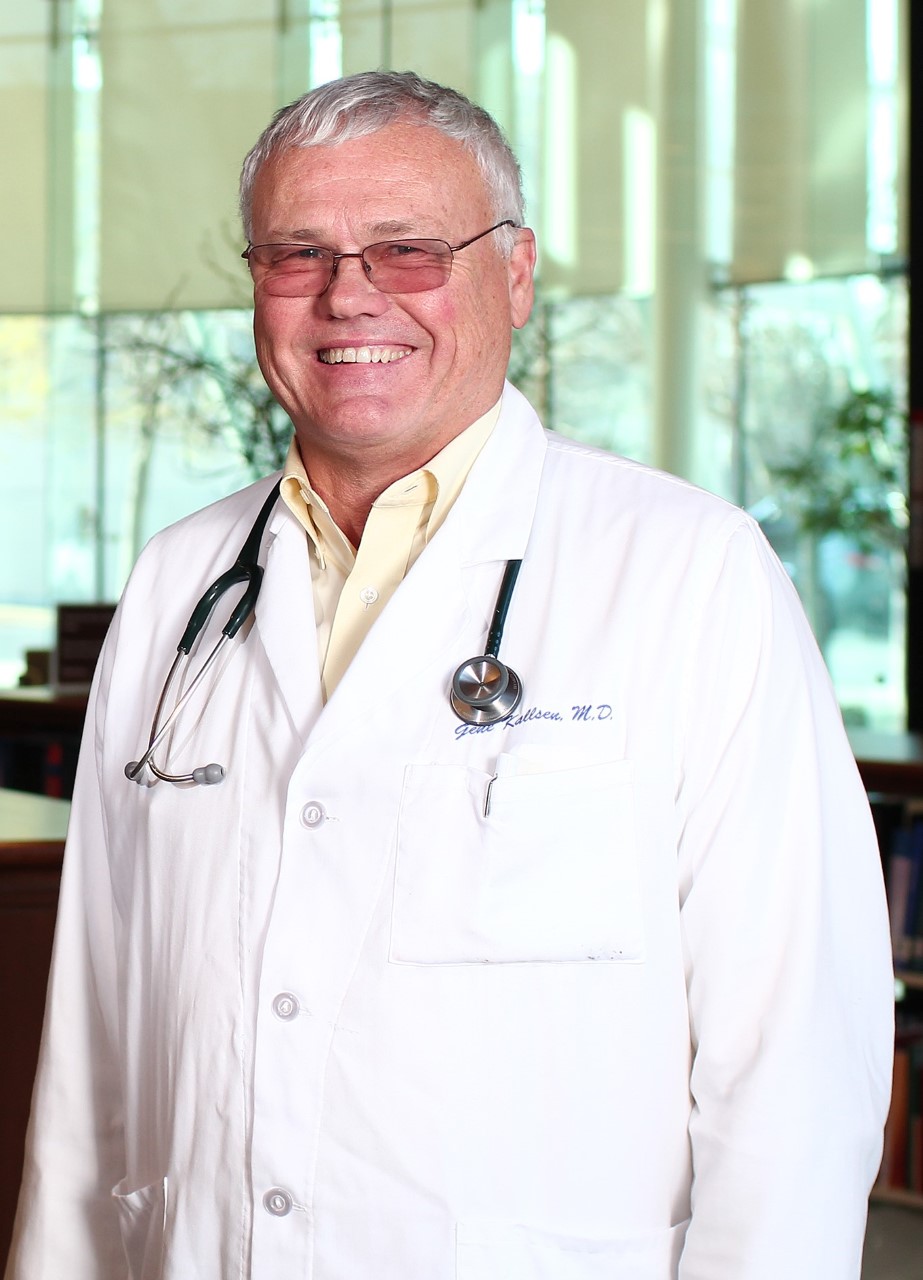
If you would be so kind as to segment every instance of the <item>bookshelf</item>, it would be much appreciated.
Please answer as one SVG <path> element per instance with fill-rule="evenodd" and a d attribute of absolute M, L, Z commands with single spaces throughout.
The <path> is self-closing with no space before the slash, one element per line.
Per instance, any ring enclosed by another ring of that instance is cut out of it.
<path fill-rule="evenodd" d="M 23 792 L 0 790 L 0 1022 L 4 1029 L 4 1046 L 0 1069 L 0 1270 L 7 1253 L 21 1177 L 23 1149 L 40 1036 L 57 903 L 63 847 L 70 806 L 66 801 Z"/>
<path fill-rule="evenodd" d="M 87 702 L 86 691 L 59 691 L 48 686 L 0 690 L 0 787 L 38 793 L 57 798 L 71 798 L 80 739 Z"/>
<path fill-rule="evenodd" d="M 888 889 L 894 942 L 897 1013 L 894 1084 L 881 1172 L 872 1195 L 878 1200 L 923 1209 L 923 734 L 886 735 L 857 730 L 850 733 L 850 741 L 873 808 Z"/>

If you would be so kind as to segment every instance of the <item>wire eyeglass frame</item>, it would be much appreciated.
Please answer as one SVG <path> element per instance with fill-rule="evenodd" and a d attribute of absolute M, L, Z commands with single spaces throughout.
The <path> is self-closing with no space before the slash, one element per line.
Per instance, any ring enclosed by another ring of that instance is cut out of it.
<path fill-rule="evenodd" d="M 329 287 L 336 275 L 340 261 L 347 258 L 359 258 L 367 277 L 376 288 L 385 293 L 409 293 L 430 291 L 444 286 L 450 279 L 454 255 L 502 227 L 519 228 L 512 219 L 505 219 L 454 247 L 442 239 L 412 237 L 376 242 L 359 251 L 338 253 L 323 246 L 297 242 L 273 242 L 248 246 L 240 256 L 248 262 L 255 279 L 275 296 L 321 296 Z M 406 256 L 393 252 L 403 248 L 414 249 L 426 260 L 402 266 L 397 259 Z M 277 262 L 271 261 L 278 251 L 294 251 Z M 319 256 L 311 258 L 302 257 L 308 250 Z"/>

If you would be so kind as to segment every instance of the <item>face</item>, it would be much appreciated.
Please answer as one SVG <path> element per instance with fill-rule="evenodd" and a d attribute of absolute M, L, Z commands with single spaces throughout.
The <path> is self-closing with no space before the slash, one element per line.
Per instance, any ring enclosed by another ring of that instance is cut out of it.
<path fill-rule="evenodd" d="M 498 254 L 495 233 L 456 254 L 449 281 L 440 289 L 414 294 L 384 294 L 368 279 L 358 258 L 340 260 L 336 275 L 323 296 L 303 298 L 272 297 L 255 286 L 255 332 L 258 360 L 269 386 L 292 419 L 306 463 L 318 456 L 328 463 L 361 462 L 403 474 L 423 464 L 499 399 L 509 355 L 511 328 L 523 326 L 531 309 L 534 242 L 530 231 L 522 231 L 509 261 Z M 265 163 L 256 179 L 253 206 L 253 244 L 301 240 L 342 252 L 355 252 L 374 242 L 404 236 L 439 238 L 456 245 L 497 222 L 475 162 L 459 144 L 430 127 L 399 122 L 369 136 L 336 145 L 284 150 Z M 338 352 L 369 347 L 371 361 L 343 361 Z"/>

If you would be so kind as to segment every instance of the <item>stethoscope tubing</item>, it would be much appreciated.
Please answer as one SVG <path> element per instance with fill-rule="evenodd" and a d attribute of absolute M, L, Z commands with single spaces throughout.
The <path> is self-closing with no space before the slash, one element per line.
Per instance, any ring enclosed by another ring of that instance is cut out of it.
<path fill-rule="evenodd" d="M 207 588 L 192 611 L 157 703 L 146 750 L 138 761 L 130 761 L 125 767 L 126 778 L 144 784 L 146 767 L 155 778 L 172 783 L 213 783 L 221 781 L 226 773 L 222 765 L 210 764 L 180 775 L 170 774 L 157 765 L 153 756 L 178 717 L 207 675 L 224 645 L 233 638 L 254 610 L 260 591 L 264 571 L 257 558 L 268 519 L 279 497 L 281 481 L 276 483 L 265 499 L 233 565 Z M 521 562 L 508 560 L 498 594 L 484 654 L 462 663 L 454 673 L 449 703 L 460 720 L 473 725 L 489 725 L 507 719 L 521 702 L 522 686 L 518 675 L 497 657 Z M 164 708 L 182 661 L 188 658 L 194 644 L 223 594 L 242 582 L 246 585 L 215 645 L 162 723 Z"/>
<path fill-rule="evenodd" d="M 189 653 L 180 646 L 174 659 L 159 698 L 152 726 L 151 736 L 146 750 L 139 760 L 126 766 L 126 776 L 131 780 L 139 780 L 145 765 L 161 780 L 175 782 L 195 781 L 193 774 L 183 775 L 171 775 L 160 770 L 153 757 L 159 745 L 212 666 L 219 653 L 231 637 L 223 632 L 189 685 L 178 700 L 164 722 L 160 724 L 160 719 L 167 694 L 172 685 L 181 662 Z"/>
<path fill-rule="evenodd" d="M 131 761 L 125 768 L 126 778 L 143 784 L 145 765 L 157 779 L 173 783 L 222 781 L 225 772 L 222 766 L 215 764 L 200 767 L 187 774 L 173 775 L 159 768 L 154 759 L 154 753 L 182 710 L 201 684 L 224 645 L 235 636 L 255 608 L 262 584 L 263 568 L 258 561 L 260 546 L 269 517 L 279 497 L 281 481 L 277 481 L 266 497 L 233 565 L 211 584 L 196 603 L 182 636 L 159 698 L 152 723 L 147 749 L 138 761 Z M 241 583 L 247 584 L 216 643 L 198 671 L 165 720 L 160 722 L 167 696 L 183 659 L 188 657 L 195 641 L 205 626 L 219 599 L 229 590 Z"/>
<path fill-rule="evenodd" d="M 514 589 L 522 563 L 521 559 L 508 561 L 500 587 L 485 650 L 485 656 L 497 657 Z"/>

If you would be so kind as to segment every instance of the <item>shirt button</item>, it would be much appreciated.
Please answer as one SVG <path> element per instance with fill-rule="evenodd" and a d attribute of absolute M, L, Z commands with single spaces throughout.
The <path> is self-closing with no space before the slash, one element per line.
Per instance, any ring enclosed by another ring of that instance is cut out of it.
<path fill-rule="evenodd" d="M 323 805 L 317 801 L 309 801 L 303 808 L 301 812 L 301 821 L 304 826 L 309 829 L 313 829 L 322 825 L 326 819 L 326 811 Z"/>
<path fill-rule="evenodd" d="M 273 1013 L 281 1020 L 286 1021 L 292 1020 L 298 1016 L 300 1009 L 300 1004 L 296 997 L 288 992 L 281 992 L 273 999 L 272 1006 Z"/>
<path fill-rule="evenodd" d="M 377 601 L 379 597 L 379 591 L 372 586 L 367 586 L 360 591 L 359 596 L 360 600 L 367 606 L 371 605 Z"/>
<path fill-rule="evenodd" d="M 272 1215 L 278 1217 L 284 1217 L 290 1213 L 294 1203 L 291 1195 L 282 1188 L 274 1187 L 265 1192 L 263 1199 L 263 1205 L 265 1210 Z"/>

